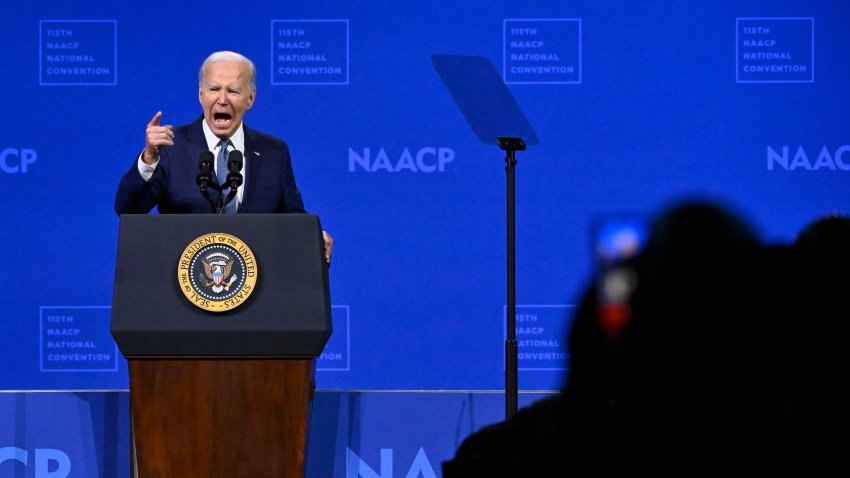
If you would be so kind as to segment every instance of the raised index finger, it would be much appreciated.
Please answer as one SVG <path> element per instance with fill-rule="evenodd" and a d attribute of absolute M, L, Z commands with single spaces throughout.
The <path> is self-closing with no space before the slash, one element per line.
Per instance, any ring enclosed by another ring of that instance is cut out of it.
<path fill-rule="evenodd" d="M 148 126 L 159 126 L 160 120 L 162 116 L 162 112 L 158 111 L 151 121 L 149 122 Z"/>

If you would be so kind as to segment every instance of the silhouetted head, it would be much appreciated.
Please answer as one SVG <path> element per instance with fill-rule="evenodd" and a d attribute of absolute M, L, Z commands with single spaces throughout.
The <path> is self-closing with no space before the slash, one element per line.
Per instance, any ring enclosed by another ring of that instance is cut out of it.
<path fill-rule="evenodd" d="M 657 216 L 651 227 L 649 239 L 637 262 L 637 283 L 632 302 L 632 319 L 623 336 L 621 363 L 623 381 L 616 401 L 624 429 L 634 442 L 642 434 L 647 443 L 634 448 L 648 453 L 665 447 L 679 452 L 710 453 L 708 447 L 715 446 L 728 452 L 743 453 L 751 436 L 758 433 L 760 425 L 755 422 L 764 393 L 758 372 L 763 365 L 763 346 L 760 340 L 766 292 L 764 249 L 749 225 L 729 209 L 708 202 L 689 202 L 674 205 Z"/>

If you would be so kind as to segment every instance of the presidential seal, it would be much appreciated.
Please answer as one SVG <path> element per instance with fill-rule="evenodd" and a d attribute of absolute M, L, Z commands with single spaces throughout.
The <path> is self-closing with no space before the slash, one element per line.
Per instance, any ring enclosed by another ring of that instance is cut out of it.
<path fill-rule="evenodd" d="M 211 233 L 199 237 L 191 242 L 180 257 L 178 269 L 178 279 L 180 287 L 185 296 L 196 306 L 211 312 L 222 312 L 233 309 L 244 303 L 254 290 L 257 276 L 257 266 L 251 249 L 239 239 L 229 234 Z"/>

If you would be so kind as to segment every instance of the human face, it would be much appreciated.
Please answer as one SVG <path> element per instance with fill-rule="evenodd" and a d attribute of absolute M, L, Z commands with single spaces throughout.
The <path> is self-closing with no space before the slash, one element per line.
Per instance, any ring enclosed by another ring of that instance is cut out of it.
<path fill-rule="evenodd" d="M 209 65 L 206 69 L 203 80 L 199 87 L 199 99 L 203 109 L 205 120 L 215 135 L 222 139 L 229 138 L 237 130 L 243 119 L 245 112 L 252 106 L 256 92 L 249 84 L 250 68 L 246 63 L 227 61 L 218 61 Z"/>

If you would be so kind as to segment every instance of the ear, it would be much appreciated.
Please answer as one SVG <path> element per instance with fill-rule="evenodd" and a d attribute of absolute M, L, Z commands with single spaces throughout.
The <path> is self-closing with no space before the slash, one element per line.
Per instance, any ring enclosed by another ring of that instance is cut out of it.
<path fill-rule="evenodd" d="M 254 102 L 256 98 L 256 89 L 254 89 L 248 98 L 248 102 L 247 107 L 249 109 L 252 107 Z"/>

